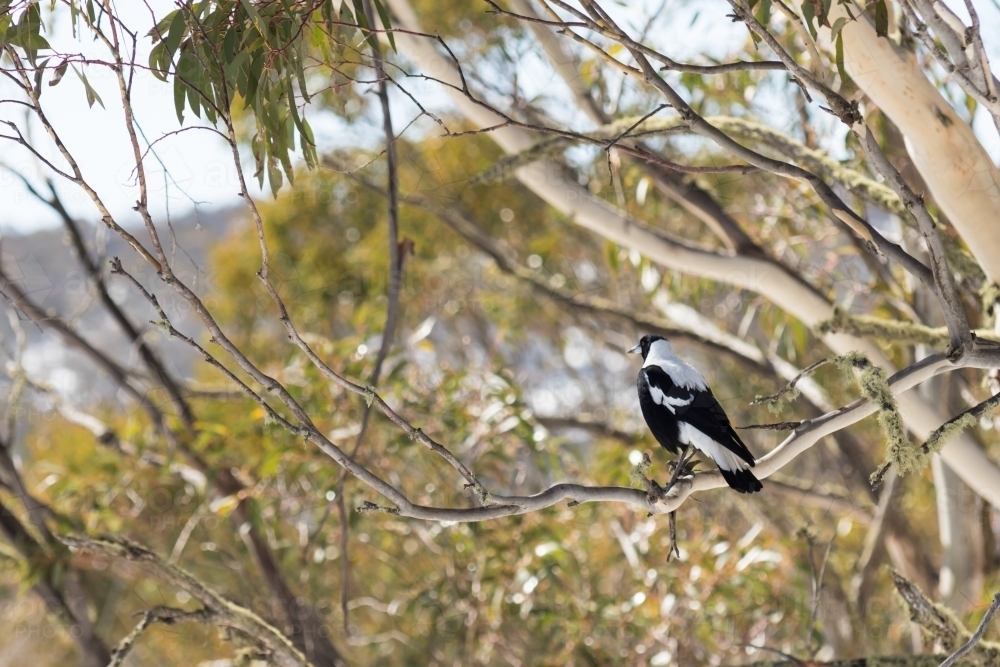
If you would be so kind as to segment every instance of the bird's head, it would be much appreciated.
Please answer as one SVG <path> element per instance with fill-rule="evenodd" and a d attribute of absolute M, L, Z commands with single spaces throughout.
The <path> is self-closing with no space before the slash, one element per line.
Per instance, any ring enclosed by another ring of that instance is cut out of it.
<path fill-rule="evenodd" d="M 653 344 L 660 340 L 667 344 L 667 339 L 662 336 L 653 334 L 647 334 L 642 337 L 637 345 L 630 349 L 628 353 L 632 354 L 640 352 L 644 361 L 647 357 Z"/>

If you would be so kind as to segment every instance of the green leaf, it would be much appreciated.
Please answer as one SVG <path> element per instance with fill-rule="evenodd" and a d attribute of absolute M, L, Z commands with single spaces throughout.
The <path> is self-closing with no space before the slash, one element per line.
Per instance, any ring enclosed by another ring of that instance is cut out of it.
<path fill-rule="evenodd" d="M 183 112 L 185 104 L 184 101 L 185 99 L 186 87 L 182 80 L 179 77 L 175 76 L 174 81 L 174 98 L 175 110 L 180 124 L 183 124 Z"/>
<path fill-rule="evenodd" d="M 846 82 L 850 80 L 845 68 L 844 61 L 843 35 L 838 33 L 836 39 L 835 45 L 836 49 L 836 65 L 842 82 Z"/>
<path fill-rule="evenodd" d="M 236 29 L 229 29 L 226 33 L 222 46 L 222 51 L 223 67 L 228 69 L 228 65 L 224 64 L 231 62 L 239 55 L 245 55 L 244 52 L 237 53 L 239 36 Z"/>
<path fill-rule="evenodd" d="M 225 69 L 225 74 L 227 81 L 232 82 L 236 80 L 241 67 L 250 60 L 250 54 L 244 51 L 237 54 L 232 61 L 224 65 Z"/>
<path fill-rule="evenodd" d="M 306 58 L 306 50 L 304 40 L 299 39 L 297 46 L 297 56 L 293 61 L 295 73 L 300 91 L 307 104 L 310 100 L 307 83 L 305 77 L 303 64 Z M 289 83 L 289 89 L 291 92 L 291 86 Z"/>
<path fill-rule="evenodd" d="M 831 29 L 831 36 L 834 38 L 838 37 L 840 33 L 847 21 L 846 17 L 839 17 L 834 23 Z"/>
<path fill-rule="evenodd" d="M 201 96 L 197 89 L 189 86 L 186 88 L 188 104 L 195 115 L 199 117 L 201 116 Z"/>
<path fill-rule="evenodd" d="M 755 13 L 756 20 L 762 25 L 766 27 L 770 21 L 772 4 L 771 0 L 760 0 L 759 7 Z"/>
<path fill-rule="evenodd" d="M 170 25 L 173 19 L 174 12 L 171 12 L 162 18 L 147 34 L 147 36 L 152 38 L 156 41 L 162 41 L 169 30 Z"/>
<path fill-rule="evenodd" d="M 104 109 L 104 105 L 99 95 L 89 82 L 85 74 L 73 66 L 73 70 L 84 84 L 88 105 L 91 109 L 95 101 L 101 105 Z"/>
<path fill-rule="evenodd" d="M 12 18 L 9 13 L 0 13 L 0 44 L 6 43 L 8 34 L 12 20 Z"/>
<path fill-rule="evenodd" d="M 166 51 L 166 62 L 169 63 L 173 58 L 174 54 L 179 46 L 186 30 L 186 25 L 183 14 L 180 10 L 176 10 L 171 21 L 169 31 L 166 37 L 163 41 Z"/>
<path fill-rule="evenodd" d="M 249 0 L 241 0 L 242 5 L 251 19 L 252 22 L 261 36 L 266 40 L 269 35 L 266 23 Z"/>
<path fill-rule="evenodd" d="M 54 75 L 49 82 L 48 86 L 56 86 L 60 82 L 68 68 L 67 62 L 64 62 L 57 67 L 54 72 Z"/>
<path fill-rule="evenodd" d="M 877 36 L 882 37 L 887 37 L 888 33 L 888 10 L 885 0 L 877 0 L 875 7 L 875 27 Z"/>
<path fill-rule="evenodd" d="M 832 0 L 822 0 L 823 12 L 823 25 L 829 26 L 828 21 L 829 14 L 831 8 Z"/>
<path fill-rule="evenodd" d="M 41 85 L 47 64 L 50 60 L 47 58 L 40 63 L 39 63 L 35 70 L 34 75 L 35 88 L 40 97 L 42 89 Z"/>
<path fill-rule="evenodd" d="M 153 46 L 150 53 L 149 60 L 149 67 L 151 72 L 154 76 L 162 81 L 167 81 L 167 75 L 166 68 L 164 64 L 165 47 L 162 42 Z"/>
<path fill-rule="evenodd" d="M 29 60 L 34 63 L 38 49 L 51 49 L 45 38 L 41 36 L 41 22 L 39 5 L 33 3 L 23 12 L 14 30 L 7 33 L 7 40 L 10 45 L 20 47 L 24 49 Z"/>
<path fill-rule="evenodd" d="M 313 167 L 317 163 L 316 147 L 313 132 L 307 120 L 303 117 L 300 138 L 300 145 L 308 166 Z"/>
<path fill-rule="evenodd" d="M 370 45 L 374 50 L 375 46 L 373 39 L 364 9 L 362 0 L 352 0 L 354 5 L 356 21 L 359 27 L 362 28 L 362 34 L 367 36 L 366 37 Z"/>
<path fill-rule="evenodd" d="M 391 24 L 387 13 L 380 0 L 372 0 L 384 29 L 389 32 L 386 33 L 390 46 L 395 53 L 396 51 L 396 47 L 393 34 L 391 31 Z M 767 5 L 769 10 L 770 4 L 770 0 L 763 0 L 763 4 Z"/>
<path fill-rule="evenodd" d="M 814 39 L 818 38 L 817 28 L 814 26 L 815 16 L 815 9 L 812 3 L 808 0 L 802 3 L 802 11 L 805 22 L 811 34 Z"/>
<path fill-rule="evenodd" d="M 281 170 L 278 165 L 277 161 L 272 159 L 268 163 L 268 177 L 270 188 L 274 197 L 276 198 L 282 184 L 282 175 Z"/>

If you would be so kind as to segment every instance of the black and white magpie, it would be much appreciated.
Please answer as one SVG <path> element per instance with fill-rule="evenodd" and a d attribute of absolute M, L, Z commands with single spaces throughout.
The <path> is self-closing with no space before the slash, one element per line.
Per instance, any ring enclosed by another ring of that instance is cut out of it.
<path fill-rule="evenodd" d="M 645 420 L 655 438 L 667 451 L 680 456 L 671 485 L 695 448 L 715 462 L 729 486 L 742 494 L 760 491 L 763 487 L 750 471 L 755 465 L 755 459 L 733 428 L 726 414 L 699 371 L 676 356 L 671 344 L 660 335 L 645 335 L 629 353 L 641 353 L 644 361 L 638 376 L 637 385 L 641 409 Z"/>

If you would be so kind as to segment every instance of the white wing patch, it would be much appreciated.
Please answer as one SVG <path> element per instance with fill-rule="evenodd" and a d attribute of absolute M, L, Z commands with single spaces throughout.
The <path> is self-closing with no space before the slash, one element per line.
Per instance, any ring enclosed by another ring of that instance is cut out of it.
<path fill-rule="evenodd" d="M 676 386 L 690 389 L 707 390 L 707 382 L 699 371 L 677 357 L 668 341 L 664 340 L 657 340 L 652 344 L 642 367 L 658 366 L 669 376 Z"/>
<path fill-rule="evenodd" d="M 706 454 L 721 468 L 727 471 L 745 470 L 750 467 L 744 460 L 687 422 L 679 421 L 679 441 L 684 444 L 691 445 L 700 451 Z"/>
<path fill-rule="evenodd" d="M 671 413 L 676 413 L 675 407 L 685 406 L 690 404 L 693 400 L 694 396 L 692 395 L 686 398 L 668 396 L 658 387 L 652 384 L 647 384 L 651 396 L 655 404 L 661 405 L 669 409 Z"/>

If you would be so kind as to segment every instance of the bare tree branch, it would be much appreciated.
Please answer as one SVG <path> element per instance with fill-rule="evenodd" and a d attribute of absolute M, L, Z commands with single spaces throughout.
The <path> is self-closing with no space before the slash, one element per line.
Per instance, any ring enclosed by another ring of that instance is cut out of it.
<path fill-rule="evenodd" d="M 142 613 L 143 617 L 130 633 L 123 638 L 113 652 L 107 667 L 120 667 L 132 649 L 142 633 L 151 625 L 156 624 L 170 625 L 184 621 L 191 621 L 212 624 L 214 620 L 212 613 L 205 608 L 193 611 L 185 611 L 171 607 L 160 606 L 149 609 Z"/>
<path fill-rule="evenodd" d="M 959 648 L 941 663 L 939 667 L 954 667 L 961 659 L 972 651 L 981 641 L 987 629 L 995 614 L 1000 606 L 1000 593 L 995 594 L 991 603 L 980 622 L 979 626 L 966 643 Z"/>
<path fill-rule="evenodd" d="M 302 652 L 297 649 L 291 639 L 250 610 L 226 599 L 187 572 L 164 561 L 153 552 L 137 544 L 123 539 L 109 538 L 95 538 L 71 535 L 58 535 L 58 539 L 72 550 L 123 559 L 141 564 L 157 579 L 183 590 L 202 605 L 199 620 L 237 631 L 243 638 L 257 646 L 267 658 L 281 667 L 303 667 L 311 664 Z"/>

